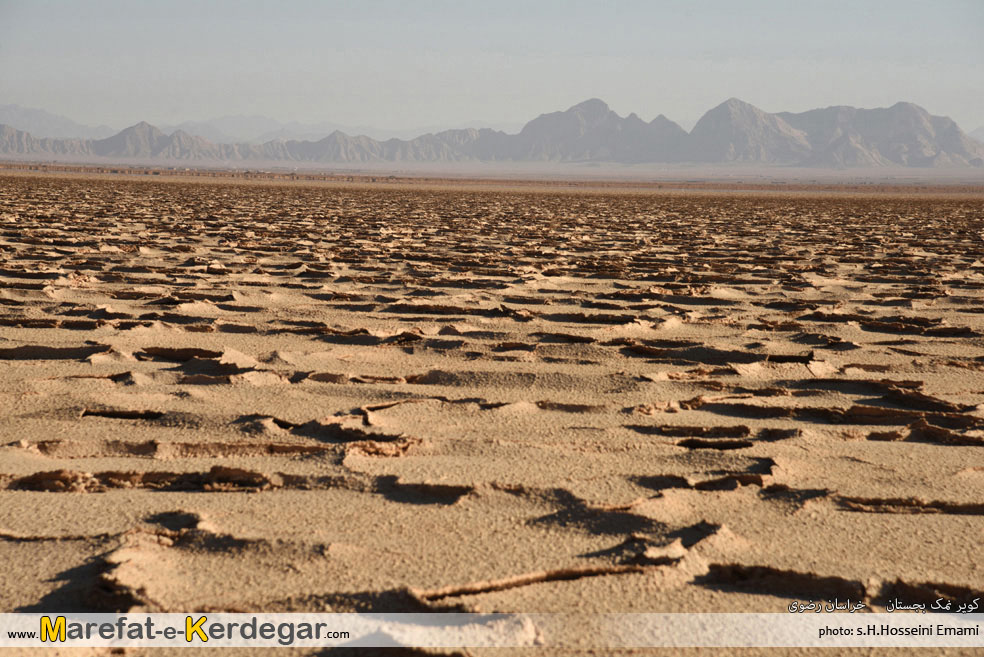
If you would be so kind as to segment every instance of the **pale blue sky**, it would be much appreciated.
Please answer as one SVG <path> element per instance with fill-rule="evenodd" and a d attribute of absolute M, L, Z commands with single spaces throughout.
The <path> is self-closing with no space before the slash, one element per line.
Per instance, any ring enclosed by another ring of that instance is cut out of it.
<path fill-rule="evenodd" d="M 423 0 L 330 2 L 80 0 L 75 2 L 0 0 L 0 102 L 40 107 L 86 123 L 121 127 L 143 120 L 165 124 L 232 114 L 261 114 L 282 120 L 325 121 L 399 129 L 486 120 L 512 124 L 598 96 L 622 115 L 635 112 L 647 121 L 661 112 L 689 128 L 703 112 L 733 95 L 769 111 L 797 111 L 839 103 L 874 108 L 905 99 L 954 118 L 968 131 L 984 124 L 984 1 L 833 0 L 646 2 L 484 2 Z"/>

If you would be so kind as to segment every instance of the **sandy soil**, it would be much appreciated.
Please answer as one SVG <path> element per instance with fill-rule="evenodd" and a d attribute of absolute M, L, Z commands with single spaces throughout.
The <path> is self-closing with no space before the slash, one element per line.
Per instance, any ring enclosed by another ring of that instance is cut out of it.
<path fill-rule="evenodd" d="M 0 177 L 0 561 L 6 563 L 0 610 L 299 611 L 784 611 L 791 601 L 851 596 L 877 608 L 890 599 L 972 598 L 984 591 L 984 567 L 979 558 L 984 510 L 984 206 L 979 199 L 730 194 L 702 195 L 214 184 L 20 176 Z"/>

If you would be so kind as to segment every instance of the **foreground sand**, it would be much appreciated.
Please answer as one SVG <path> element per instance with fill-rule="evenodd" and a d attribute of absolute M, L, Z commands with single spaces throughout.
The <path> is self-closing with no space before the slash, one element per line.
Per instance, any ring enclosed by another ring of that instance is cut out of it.
<path fill-rule="evenodd" d="M 12 176 L 0 178 L 0 558 L 6 564 L 0 610 L 292 611 L 784 611 L 792 599 L 861 598 L 876 608 L 895 596 L 915 601 L 972 598 L 984 591 L 984 569 L 978 557 L 984 523 L 984 208 L 980 200 L 892 196 L 672 195 L 193 184 Z"/>

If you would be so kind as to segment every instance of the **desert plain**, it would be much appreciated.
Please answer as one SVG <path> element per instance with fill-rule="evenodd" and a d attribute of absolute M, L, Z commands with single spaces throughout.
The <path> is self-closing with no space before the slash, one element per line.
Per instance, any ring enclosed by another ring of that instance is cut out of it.
<path fill-rule="evenodd" d="M 784 612 L 794 600 L 854 599 L 878 612 L 890 601 L 970 600 L 984 593 L 984 195 L 970 193 L 597 190 L 500 186 L 247 183 L 6 173 L 0 184 L 0 611 L 164 611 Z"/>

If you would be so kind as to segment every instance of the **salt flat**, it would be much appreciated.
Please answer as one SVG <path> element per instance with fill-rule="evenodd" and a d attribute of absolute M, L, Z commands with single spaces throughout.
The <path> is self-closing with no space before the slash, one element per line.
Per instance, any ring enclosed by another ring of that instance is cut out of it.
<path fill-rule="evenodd" d="M 984 203 L 970 196 L 599 192 L 581 190 L 208 183 L 11 175 L 0 177 L 0 558 L 8 566 L 0 596 L 2 611 L 606 611 L 784 611 L 791 601 L 851 597 L 878 609 L 894 598 L 971 600 L 984 590 L 979 554 L 984 522 Z"/>

